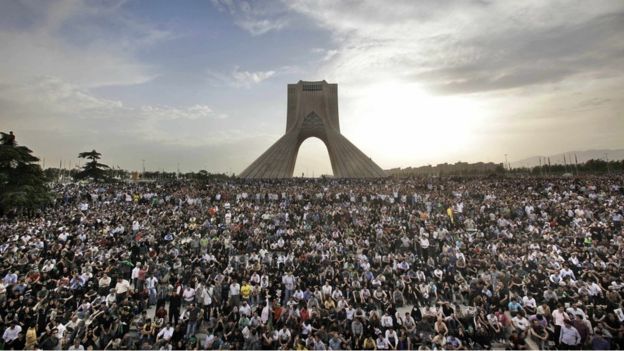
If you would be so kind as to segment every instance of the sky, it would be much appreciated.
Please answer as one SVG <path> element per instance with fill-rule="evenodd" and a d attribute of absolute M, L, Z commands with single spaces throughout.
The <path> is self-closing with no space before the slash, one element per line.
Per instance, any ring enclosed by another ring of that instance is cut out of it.
<path fill-rule="evenodd" d="M 324 80 L 338 85 L 341 132 L 384 169 L 461 161 L 503 162 L 506 153 L 510 161 L 574 150 L 624 148 L 624 2 L 615 0 L 569 1 L 503 1 L 395 0 L 391 1 L 319 0 L 209 1 L 121 0 L 4 0 L 0 4 L 0 131 L 14 130 L 18 143 L 29 146 L 47 167 L 73 167 L 79 164 L 78 153 L 95 149 L 102 153 L 102 163 L 131 170 L 173 170 L 239 173 L 284 133 L 286 118 L 286 85 L 301 80 Z M 326 148 L 320 140 L 312 138 L 302 143 L 294 174 L 332 174 Z"/>

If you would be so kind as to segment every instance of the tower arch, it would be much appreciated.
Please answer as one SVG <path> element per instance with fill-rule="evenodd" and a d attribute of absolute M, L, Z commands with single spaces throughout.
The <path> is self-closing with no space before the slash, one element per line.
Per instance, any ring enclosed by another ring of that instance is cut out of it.
<path fill-rule="evenodd" d="M 334 177 L 346 178 L 372 178 L 385 176 L 384 171 L 340 133 L 337 94 L 337 84 L 330 84 L 324 81 L 308 82 L 300 81 L 296 84 L 288 84 L 287 122 L 285 134 L 240 174 L 240 178 L 288 178 L 293 176 L 296 161 L 299 149 L 304 140 L 310 137 L 316 137 L 323 141 L 328 151 Z"/>

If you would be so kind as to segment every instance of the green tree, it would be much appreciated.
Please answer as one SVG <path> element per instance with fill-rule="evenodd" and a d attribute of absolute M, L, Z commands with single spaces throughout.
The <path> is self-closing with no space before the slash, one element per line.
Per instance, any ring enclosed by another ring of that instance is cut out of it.
<path fill-rule="evenodd" d="M 82 152 L 77 156 L 80 158 L 89 159 L 90 161 L 83 166 L 83 170 L 76 174 L 75 177 L 77 179 L 91 179 L 95 181 L 104 181 L 108 179 L 110 166 L 97 162 L 101 158 L 101 154 L 95 150 L 93 150 L 89 152 Z"/>
<path fill-rule="evenodd" d="M 15 141 L 15 136 L 11 133 L 9 134 L 0 132 L 1 136 L 0 153 L 0 209 L 4 214 L 12 210 L 23 211 L 30 211 L 40 208 L 50 202 L 52 198 L 47 185 L 47 179 L 42 169 L 37 163 L 39 159 L 32 155 L 32 150 L 25 146 L 18 146 Z"/>

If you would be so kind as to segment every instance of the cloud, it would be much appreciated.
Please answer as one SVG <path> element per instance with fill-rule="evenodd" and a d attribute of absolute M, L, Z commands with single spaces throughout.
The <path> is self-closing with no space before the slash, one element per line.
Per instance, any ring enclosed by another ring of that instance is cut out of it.
<path fill-rule="evenodd" d="M 360 80 L 378 81 L 391 77 L 421 83 L 437 93 L 448 94 L 483 92 L 557 82 L 576 75 L 590 72 L 598 76 L 622 74 L 624 39 L 620 34 L 624 29 L 624 3 L 605 1 L 572 3 L 553 1 L 503 2 L 397 1 L 391 6 L 375 1 L 295 1 L 285 2 L 293 11 L 313 19 L 319 27 L 329 29 L 339 47 L 321 60 L 321 70 L 325 75 L 344 82 Z"/>
<path fill-rule="evenodd" d="M 246 86 L 248 87 L 252 84 L 256 84 L 261 82 L 271 77 L 275 74 L 275 71 L 269 70 L 271 71 L 261 71 L 255 72 L 243 71 L 239 71 L 237 68 L 233 73 L 233 77 L 235 80 L 237 85 Z"/>
<path fill-rule="evenodd" d="M 623 124 L 618 118 L 621 102 L 612 95 L 622 90 L 624 58 L 624 3 L 609 1 L 473 1 L 393 1 L 392 6 L 378 1 L 291 0 L 282 2 L 296 15 L 306 17 L 315 27 L 331 34 L 332 42 L 324 48 L 310 49 L 315 55 L 319 76 L 340 85 L 342 128 L 354 143 L 363 149 L 373 150 L 383 166 L 412 165 L 425 161 L 423 153 L 399 152 L 395 150 L 428 150 L 426 162 L 499 159 L 504 152 L 518 154 L 574 149 L 581 143 L 598 147 L 621 147 L 621 141 L 616 141 L 609 125 L 619 127 Z M 581 111 L 575 103 L 593 98 L 601 103 Z M 526 137 L 532 133 L 542 136 L 540 143 L 527 143 Z M 384 123 L 379 126 L 378 119 L 383 115 Z M 370 142 L 373 133 L 381 136 Z"/>
<path fill-rule="evenodd" d="M 235 24 L 244 30 L 248 32 L 253 36 L 258 36 L 273 31 L 278 31 L 289 24 L 289 19 L 283 7 L 278 2 L 256 1 L 249 2 L 247 1 L 221 0 L 212 0 L 214 5 L 220 12 L 227 13 L 233 18 Z"/>
<path fill-rule="evenodd" d="M 129 15 L 121 9 L 123 2 L 110 2 L 104 3 L 64 0 L 43 2 L 21 1 L 19 6 L 14 6 L 9 2 L 0 2 L 0 13 L 9 13 L 18 18 L 27 19 L 27 25 L 20 22 L 10 23 L 0 31 L 0 44 L 3 48 L 3 54 L 0 58 L 0 74 L 3 83 L 23 83 L 38 77 L 47 75 L 60 77 L 65 81 L 85 87 L 140 84 L 153 79 L 157 74 L 155 68 L 137 59 L 137 53 L 142 49 L 172 38 L 171 33 L 164 29 L 155 27 Z"/>
<path fill-rule="evenodd" d="M 241 87 L 245 88 L 249 88 L 254 85 L 258 84 L 274 76 L 277 72 L 273 70 L 263 71 L 250 71 L 242 70 L 238 67 L 235 67 L 231 72 L 226 74 L 218 71 L 209 70 L 207 74 L 209 82 L 215 85 L 226 85 L 239 88 Z"/>
<path fill-rule="evenodd" d="M 204 104 L 197 104 L 185 107 L 160 106 L 156 105 L 126 106 L 120 101 L 97 97 L 86 90 L 55 77 L 47 76 L 17 87 L 9 86 L 0 87 L 0 109 L 5 115 L 6 124 L 31 126 L 48 121 L 57 128 L 115 135 L 126 135 L 152 142 L 175 143 L 188 144 L 189 140 L 197 140 L 206 127 L 217 125 L 229 116 L 216 112 L 210 107 Z M 209 140 L 222 142 L 226 139 L 212 138 Z M 169 133 L 174 127 L 178 133 Z"/>
<path fill-rule="evenodd" d="M 154 106 L 148 105 L 139 107 L 137 111 L 147 119 L 164 120 L 193 120 L 209 118 L 222 119 L 229 117 L 225 114 L 216 114 L 209 106 L 197 104 L 186 108 L 177 108 L 166 106 Z"/>

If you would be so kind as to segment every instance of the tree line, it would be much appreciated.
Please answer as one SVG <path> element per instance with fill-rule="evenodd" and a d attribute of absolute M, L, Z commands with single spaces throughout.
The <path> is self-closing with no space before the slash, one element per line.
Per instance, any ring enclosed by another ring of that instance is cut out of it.
<path fill-rule="evenodd" d="M 68 179 L 76 181 L 96 182 L 143 181 L 173 181 L 181 179 L 201 183 L 207 183 L 235 178 L 235 175 L 213 174 L 205 170 L 184 173 L 159 171 L 141 172 L 131 172 L 117 168 L 112 168 L 100 161 L 102 154 L 94 150 L 79 153 L 77 158 L 89 160 L 81 169 L 68 170 L 57 168 L 49 168 L 44 171 L 39 164 L 39 160 L 28 147 L 18 144 L 13 133 L 0 132 L 0 216 L 12 212 L 27 214 L 43 208 L 54 200 L 49 188 L 52 183 Z M 522 175 L 526 174 L 548 176 L 597 174 L 624 173 L 624 161 L 608 161 L 593 159 L 584 163 L 563 165 L 559 164 L 545 164 L 541 166 L 507 169 L 502 164 L 486 163 L 471 164 L 460 162 L 453 164 L 443 164 L 435 166 L 425 166 L 416 168 L 394 169 L 386 171 L 388 175 L 396 177 L 425 176 L 487 176 Z"/>

